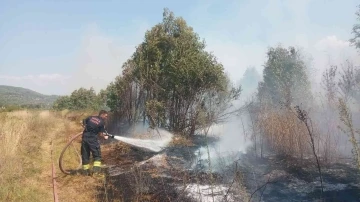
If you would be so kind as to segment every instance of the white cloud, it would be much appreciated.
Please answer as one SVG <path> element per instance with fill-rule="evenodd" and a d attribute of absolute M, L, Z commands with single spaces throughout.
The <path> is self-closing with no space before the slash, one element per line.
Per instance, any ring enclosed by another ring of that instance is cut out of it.
<path fill-rule="evenodd" d="M 320 79 L 322 72 L 331 65 L 339 65 L 343 63 L 347 60 L 354 62 L 354 64 L 360 64 L 360 58 L 357 52 L 354 48 L 350 46 L 349 41 L 340 39 L 335 35 L 330 35 L 324 37 L 316 42 L 314 44 L 311 50 L 314 58 L 314 66 L 321 71 L 316 76 Z"/>
<path fill-rule="evenodd" d="M 320 51 L 323 51 L 329 49 L 338 49 L 349 48 L 350 43 L 347 41 L 342 40 L 337 38 L 337 36 L 333 35 L 325 37 L 324 38 L 319 40 L 315 45 L 315 48 Z"/>
<path fill-rule="evenodd" d="M 101 89 L 105 88 L 117 76 L 122 73 L 122 65 L 132 54 L 135 50 L 135 46 L 141 43 L 143 37 L 146 29 L 150 27 L 147 21 L 142 21 L 139 19 L 135 19 L 134 22 L 137 26 L 133 29 L 129 28 L 130 32 L 135 29 L 131 34 L 125 32 L 123 36 L 111 36 L 103 32 L 96 23 L 87 25 L 85 28 L 85 33 L 79 37 L 80 39 L 78 46 L 79 52 L 73 56 L 74 60 L 72 61 L 68 61 L 68 65 L 76 67 L 67 75 L 56 74 L 58 73 L 50 74 L 28 75 L 23 76 L 13 75 L 0 75 L 0 84 L 23 87 L 45 94 L 69 94 L 76 89 L 81 87 L 88 88 L 93 87 L 97 92 Z"/>
<path fill-rule="evenodd" d="M 93 87 L 97 92 L 102 89 L 106 88 L 109 83 L 114 80 L 115 77 L 122 73 L 122 66 L 135 50 L 135 46 L 139 44 L 148 25 L 144 22 L 139 22 L 140 26 L 136 32 L 132 36 L 131 40 L 124 38 L 110 36 L 101 32 L 100 28 L 96 24 L 92 24 L 87 28 L 86 33 L 83 37 L 81 43 L 80 52 L 78 58 L 75 62 L 78 68 L 73 72 L 73 76 L 69 83 L 67 90 L 69 93 L 81 87 L 88 88 Z"/>

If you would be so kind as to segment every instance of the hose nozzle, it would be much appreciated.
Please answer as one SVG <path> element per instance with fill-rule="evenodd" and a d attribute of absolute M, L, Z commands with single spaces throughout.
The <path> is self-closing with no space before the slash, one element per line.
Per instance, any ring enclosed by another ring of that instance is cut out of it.
<path fill-rule="evenodd" d="M 114 138 L 114 135 L 108 134 L 107 130 L 106 132 L 105 130 L 105 135 L 111 138 Z"/>

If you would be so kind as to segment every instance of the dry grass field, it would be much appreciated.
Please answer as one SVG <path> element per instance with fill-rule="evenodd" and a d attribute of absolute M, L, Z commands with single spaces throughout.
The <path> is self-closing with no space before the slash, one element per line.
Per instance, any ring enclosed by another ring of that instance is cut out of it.
<path fill-rule="evenodd" d="M 60 170 L 58 166 L 58 160 L 61 151 L 72 136 L 82 131 L 79 122 L 87 113 L 77 113 L 65 111 L 59 112 L 21 110 L 23 111 L 4 112 L 0 113 L 0 179 L 1 183 L 0 194 L 0 199 L 7 201 L 53 201 L 52 172 L 52 161 L 56 170 L 56 176 L 58 195 L 59 201 L 96 201 L 97 194 L 96 187 L 101 185 L 101 181 L 90 177 L 84 177 L 79 175 L 73 176 L 64 175 Z M 77 167 L 78 163 L 76 154 L 69 149 L 64 158 L 73 159 L 73 165 L 67 165 Z M 74 143 L 75 148 L 79 150 L 79 141 Z M 50 153 L 53 147 L 53 157 Z"/>

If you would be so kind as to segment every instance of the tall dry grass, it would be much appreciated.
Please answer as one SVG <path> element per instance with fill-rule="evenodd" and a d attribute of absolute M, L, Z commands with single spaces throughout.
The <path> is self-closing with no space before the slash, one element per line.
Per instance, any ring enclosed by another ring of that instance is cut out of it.
<path fill-rule="evenodd" d="M 263 133 L 263 137 L 268 144 L 272 150 L 281 155 L 288 156 L 304 157 L 309 150 L 307 130 L 305 126 L 292 112 L 288 111 L 282 111 L 268 110 L 260 113 L 258 125 Z"/>
<path fill-rule="evenodd" d="M 47 183 L 43 184 L 43 180 L 45 163 L 49 163 L 45 153 L 43 153 L 46 146 L 44 139 L 48 139 L 48 134 L 51 128 L 56 128 L 56 122 L 52 119 L 50 119 L 42 114 L 41 117 L 39 112 L 27 111 L 24 110 L 0 114 L 0 121 L 3 125 L 0 129 L 0 140 L 1 144 L 0 149 L 1 154 L 0 159 L 1 168 L 0 169 L 2 185 L 3 185 L 0 194 L 0 198 L 6 199 L 6 201 L 34 201 L 36 200 L 43 201 L 51 197 L 51 192 L 47 191 L 48 190 L 43 188 L 50 185 Z"/>
<path fill-rule="evenodd" d="M 96 186 L 100 183 L 93 179 L 85 179 L 81 176 L 64 176 L 59 170 L 57 166 L 58 157 L 61 151 L 71 136 L 81 131 L 81 126 L 73 121 L 71 121 L 57 112 L 21 110 L 23 111 L 5 112 L 0 113 L 0 179 L 1 184 L 0 195 L 0 199 L 6 201 L 49 201 L 53 200 L 52 190 L 51 165 L 51 141 L 54 145 L 53 158 L 57 170 L 59 197 L 59 201 L 95 201 L 96 195 Z"/>
<path fill-rule="evenodd" d="M 262 134 L 261 138 L 266 142 L 270 149 L 280 156 L 289 156 L 302 159 L 309 158 L 312 154 L 311 143 L 307 129 L 304 123 L 298 119 L 295 111 L 285 110 L 262 110 L 259 114 L 257 124 Z M 336 141 L 338 134 L 336 130 L 336 124 L 333 123 L 332 119 L 327 120 L 323 118 L 315 117 L 311 117 L 310 113 L 311 124 L 310 127 L 312 127 L 317 155 L 318 155 L 322 162 L 326 163 L 331 161 L 338 157 Z M 328 130 L 323 130 L 325 126 Z"/>

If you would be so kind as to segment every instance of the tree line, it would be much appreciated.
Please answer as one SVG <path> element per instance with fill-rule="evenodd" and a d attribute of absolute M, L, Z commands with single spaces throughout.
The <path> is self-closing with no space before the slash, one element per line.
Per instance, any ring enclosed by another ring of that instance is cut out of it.
<path fill-rule="evenodd" d="M 54 104 L 54 110 L 66 109 L 75 110 L 108 108 L 117 116 L 131 124 L 141 121 L 149 122 L 151 126 L 165 127 L 175 132 L 184 134 L 193 135 L 197 129 L 203 128 L 217 122 L 239 97 L 242 91 L 242 86 L 233 84 L 225 73 L 223 66 L 212 53 L 205 51 L 206 45 L 182 17 L 177 17 L 169 9 L 164 9 L 162 22 L 158 23 L 145 33 L 144 41 L 136 47 L 135 53 L 122 65 L 122 74 L 117 76 L 108 86 L 97 94 L 92 88 L 88 90 L 83 88 L 76 90 L 70 95 L 60 97 Z M 314 103 L 309 76 L 309 68 L 300 50 L 293 47 L 278 46 L 267 49 L 267 59 L 264 66 L 262 79 L 257 85 L 255 96 L 248 104 L 247 109 L 250 113 L 254 124 L 254 132 L 271 139 L 272 136 L 285 130 L 268 129 L 273 124 L 268 117 L 278 117 L 285 121 L 290 115 L 280 110 L 284 109 L 288 110 L 299 104 L 307 109 Z M 323 83 L 329 99 L 335 99 L 335 95 L 329 88 L 335 85 L 339 87 L 339 91 L 349 97 L 359 99 L 359 70 L 353 67 L 342 72 L 341 79 L 335 84 L 325 79 Z M 350 40 L 355 47 L 359 49 L 360 25 L 354 25 L 353 32 L 354 38 Z M 333 69 L 324 71 L 324 77 L 331 78 Z M 289 131 L 289 141 L 295 141 Z M 284 142 L 276 142 L 281 145 Z M 285 150 L 291 150 L 290 146 Z M 247 74 L 254 70 L 250 69 Z"/>

